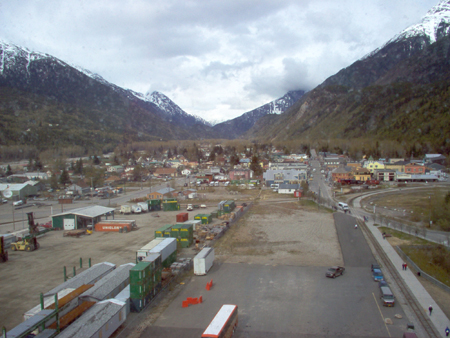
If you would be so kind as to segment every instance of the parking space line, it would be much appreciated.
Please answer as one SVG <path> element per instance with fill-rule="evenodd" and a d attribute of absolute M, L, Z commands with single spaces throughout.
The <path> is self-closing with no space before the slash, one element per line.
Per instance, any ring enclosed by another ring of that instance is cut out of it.
<path fill-rule="evenodd" d="M 372 294 L 374 298 L 374 300 L 378 308 L 383 321 L 385 325 L 387 331 L 389 335 L 389 337 L 392 337 L 388 328 L 387 324 L 386 324 L 384 316 L 383 316 L 377 300 L 373 292 Z"/>

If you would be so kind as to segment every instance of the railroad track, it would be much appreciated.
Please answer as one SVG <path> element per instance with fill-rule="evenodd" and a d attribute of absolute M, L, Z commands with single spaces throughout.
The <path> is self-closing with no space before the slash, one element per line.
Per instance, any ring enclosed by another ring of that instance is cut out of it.
<path fill-rule="evenodd" d="M 442 337 L 436 330 L 426 314 L 411 291 L 398 272 L 381 246 L 375 238 L 364 222 L 360 221 L 360 226 L 366 237 L 371 243 L 380 257 L 383 267 L 388 270 L 393 279 L 398 286 L 400 291 L 403 295 L 406 302 L 414 313 L 416 317 L 423 329 L 430 338 L 437 338 Z"/>

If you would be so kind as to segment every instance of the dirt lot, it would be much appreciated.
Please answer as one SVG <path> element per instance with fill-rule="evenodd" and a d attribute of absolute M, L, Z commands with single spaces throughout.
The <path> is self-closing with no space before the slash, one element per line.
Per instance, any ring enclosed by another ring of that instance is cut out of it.
<path fill-rule="evenodd" d="M 323 266 L 343 264 L 343 260 L 333 220 L 331 213 L 312 211 L 305 207 L 299 206 L 297 202 L 292 202 L 264 203 L 254 205 L 251 210 L 238 225 L 230 230 L 216 246 L 216 255 L 222 260 L 229 263 L 248 262 L 256 264 L 310 266 Z"/>

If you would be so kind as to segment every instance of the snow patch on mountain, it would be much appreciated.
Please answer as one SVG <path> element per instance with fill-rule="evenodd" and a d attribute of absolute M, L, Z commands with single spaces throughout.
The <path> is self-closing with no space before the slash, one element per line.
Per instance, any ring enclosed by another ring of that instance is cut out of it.
<path fill-rule="evenodd" d="M 0 74 L 3 74 L 5 69 L 15 66 L 16 62 L 17 61 L 22 58 L 27 60 L 26 70 L 28 71 L 30 62 L 46 58 L 50 58 L 51 56 L 47 54 L 37 52 L 33 52 L 25 48 L 17 46 L 13 44 L 7 43 L 3 41 L 0 41 L 0 49 L 1 53 L 0 62 Z"/>
<path fill-rule="evenodd" d="M 415 37 L 423 37 L 428 41 L 423 44 L 432 44 L 444 36 L 450 35 L 450 0 L 443 0 L 438 4 L 431 8 L 423 18 L 421 22 L 408 27 L 388 41 L 388 42 L 381 47 L 376 49 L 365 56 L 360 60 L 363 60 L 373 56 L 389 44 Z"/>

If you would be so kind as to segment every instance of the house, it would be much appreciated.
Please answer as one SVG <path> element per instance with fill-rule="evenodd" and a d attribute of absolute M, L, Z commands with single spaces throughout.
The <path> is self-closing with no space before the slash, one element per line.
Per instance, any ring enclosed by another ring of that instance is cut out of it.
<path fill-rule="evenodd" d="M 169 177 L 176 177 L 177 175 L 177 169 L 175 168 L 157 168 L 154 173 L 154 175 L 158 176 Z"/>
<path fill-rule="evenodd" d="M 369 170 L 365 168 L 357 168 L 354 172 L 354 179 L 358 181 L 366 181 L 371 179 L 371 174 Z"/>
<path fill-rule="evenodd" d="M 251 160 L 248 158 L 243 158 L 239 160 L 239 164 L 244 168 L 248 168 L 250 166 Z"/>
<path fill-rule="evenodd" d="M 172 196 L 172 192 L 176 190 L 175 189 L 168 187 L 158 190 L 158 191 L 147 194 L 147 198 L 150 199 L 161 199 Z"/>
<path fill-rule="evenodd" d="M 294 194 L 296 190 L 300 189 L 299 188 L 299 184 L 280 184 L 278 189 L 278 193 L 281 194 Z"/>
<path fill-rule="evenodd" d="M 77 184 L 73 184 L 68 187 L 67 189 L 68 191 L 72 191 L 75 193 L 73 194 L 82 195 L 89 193 L 91 190 L 90 186 L 85 183 L 84 181 L 80 180 Z"/>
<path fill-rule="evenodd" d="M 240 180 L 249 180 L 253 177 L 252 172 L 250 169 L 234 169 L 229 171 L 229 176 L 231 181 Z"/>
<path fill-rule="evenodd" d="M 351 168 L 341 166 L 343 167 L 335 168 L 335 169 L 331 171 L 332 180 L 336 182 L 339 182 L 339 180 L 345 180 L 354 179 L 353 172 L 352 174 Z"/>
<path fill-rule="evenodd" d="M 374 170 L 377 169 L 385 169 L 385 163 L 380 161 L 376 161 L 368 160 L 364 162 L 363 167 L 363 168 L 367 168 L 371 173 L 374 173 Z"/>
<path fill-rule="evenodd" d="M 406 165 L 405 166 L 405 173 L 410 174 L 417 175 L 421 175 L 425 174 L 425 170 L 426 170 L 425 166 L 417 164 L 418 163 L 410 163 Z"/>

